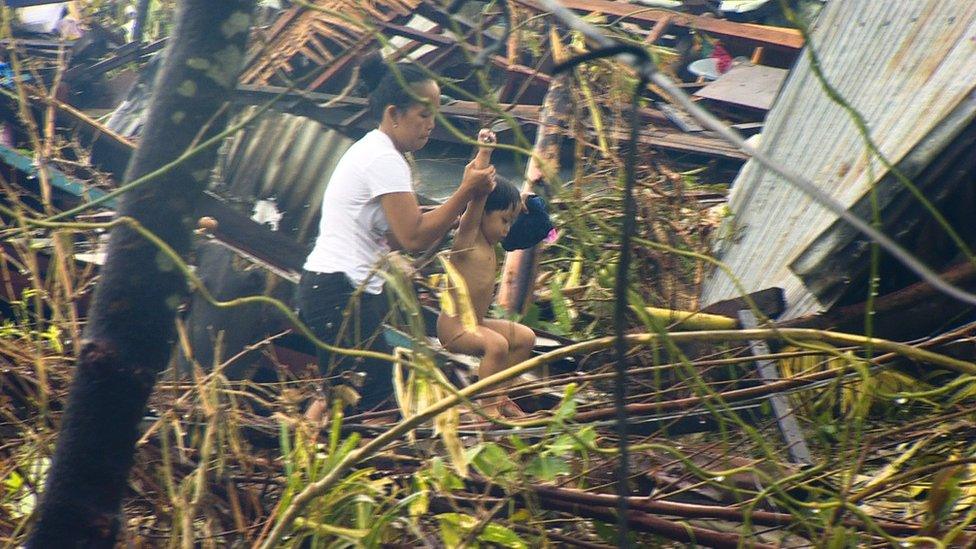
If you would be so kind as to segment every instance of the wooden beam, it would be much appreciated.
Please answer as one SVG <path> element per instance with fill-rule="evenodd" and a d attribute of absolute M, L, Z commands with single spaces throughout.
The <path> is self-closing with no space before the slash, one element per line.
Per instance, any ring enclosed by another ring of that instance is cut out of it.
<path fill-rule="evenodd" d="M 386 34 L 408 38 L 436 47 L 444 47 L 463 46 L 468 45 L 459 42 L 454 38 L 448 35 L 422 31 L 406 26 L 381 22 L 380 24 Z M 507 71 L 515 73 L 542 83 L 548 84 L 551 80 L 550 76 L 525 66 L 516 64 L 510 64 L 505 57 L 498 55 L 493 55 L 489 59 L 493 65 Z"/>
<path fill-rule="evenodd" d="M 340 98 L 334 95 L 315 92 L 291 92 L 272 107 L 278 111 L 306 117 L 336 129 L 351 129 L 343 125 L 352 122 L 358 129 L 366 129 L 366 118 L 355 115 L 366 108 L 366 99 L 351 96 Z M 744 161 L 748 156 L 720 139 L 704 132 L 688 134 L 672 128 L 657 127 L 643 130 L 639 137 L 639 142 L 670 151 L 723 158 L 735 161 Z M 257 105 L 265 103 L 285 89 L 280 87 L 267 86 L 239 85 L 235 101 L 240 104 Z M 484 109 L 475 102 L 459 101 L 441 107 L 441 111 L 445 116 L 459 120 L 477 120 L 485 114 Z M 538 126 L 541 107 L 537 105 L 500 104 L 500 108 L 509 113 L 523 126 Z M 437 128 L 435 138 L 458 143 L 453 135 Z M 643 109 L 641 113 L 656 121 L 662 117 L 648 109 Z M 625 140 L 629 137 L 623 132 L 610 132 L 615 139 Z M 562 135 L 571 139 L 576 138 L 570 131 L 553 128 L 553 131 L 561 131 Z M 319 105 L 334 102 L 330 107 L 324 108 Z"/>
<path fill-rule="evenodd" d="M 136 60 L 141 57 L 155 52 L 166 46 L 167 38 L 162 39 L 146 44 L 138 42 L 130 42 L 116 49 L 109 58 L 104 59 L 90 65 L 72 67 L 64 73 L 63 78 L 64 82 L 80 83 L 96 78 L 111 70 Z"/>
<path fill-rule="evenodd" d="M 795 52 L 802 48 L 804 44 L 802 36 L 798 30 L 780 27 L 746 24 L 708 17 L 677 13 L 609 0 L 562 0 L 563 5 L 572 10 L 587 13 L 600 13 L 621 18 L 625 20 L 644 23 L 655 23 L 670 18 L 672 25 L 693 29 L 754 47 L 764 47 Z M 535 0 L 515 0 L 519 3 L 538 11 L 547 11 Z"/>
<path fill-rule="evenodd" d="M 658 41 L 661 37 L 670 27 L 674 19 L 674 14 L 669 14 L 656 22 L 650 32 L 645 38 L 644 43 L 647 45 L 652 45 Z"/>
<path fill-rule="evenodd" d="M 875 335 L 889 339 L 907 339 L 938 330 L 958 316 L 969 313 L 974 307 L 943 294 L 925 281 L 920 281 L 904 288 L 878 297 L 873 302 Z M 777 328 L 800 328 L 833 329 L 856 332 L 863 327 L 868 304 L 863 302 L 836 308 L 822 313 L 812 314 L 776 323 Z M 976 289 L 976 267 L 968 261 L 964 261 L 938 273 L 940 277 L 947 282 L 969 291 Z"/>
<path fill-rule="evenodd" d="M 702 309 L 703 313 L 733 317 L 737 317 L 738 311 L 745 309 L 750 309 L 750 301 L 754 304 L 762 314 L 770 318 L 777 318 L 785 309 L 784 291 L 780 288 L 769 288 L 748 294 L 746 298 L 740 297 L 717 302 Z"/>
<path fill-rule="evenodd" d="M 810 465 L 814 462 L 796 416 L 785 395 L 781 393 L 773 393 L 768 397 L 774 411 L 777 423 L 787 445 L 787 449 L 791 462 L 795 464 Z M 782 378 L 775 360 L 763 359 L 756 361 L 758 372 L 766 385 Z M 744 329 L 754 329 L 760 326 L 752 310 L 744 309 L 738 313 L 739 320 Z M 765 340 L 750 340 L 749 345 L 753 356 L 766 356 L 770 354 L 770 350 Z"/>

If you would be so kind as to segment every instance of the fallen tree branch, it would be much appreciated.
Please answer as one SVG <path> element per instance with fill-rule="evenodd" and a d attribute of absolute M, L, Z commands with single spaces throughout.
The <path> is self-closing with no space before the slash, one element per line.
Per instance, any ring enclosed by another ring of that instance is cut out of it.
<path fill-rule="evenodd" d="M 260 547 L 270 549 L 276 546 L 292 523 L 313 500 L 328 490 L 349 468 L 372 455 L 418 426 L 468 398 L 559 358 L 607 348 L 614 344 L 615 338 L 611 336 L 570 345 L 530 359 L 479 381 L 432 405 L 415 416 L 405 420 L 345 457 L 323 478 L 309 485 L 293 499 Z M 789 339 L 849 345 L 863 345 L 870 342 L 873 348 L 898 353 L 917 360 L 939 365 L 954 371 L 976 375 L 976 364 L 948 357 L 900 343 L 841 333 L 802 329 L 754 329 L 705 332 L 688 332 L 665 335 L 676 343 L 695 341 L 737 341 L 767 339 Z M 654 344 L 664 340 L 659 333 L 629 334 L 625 340 L 630 346 Z M 547 423 L 547 419 L 519 423 L 526 426 Z"/>

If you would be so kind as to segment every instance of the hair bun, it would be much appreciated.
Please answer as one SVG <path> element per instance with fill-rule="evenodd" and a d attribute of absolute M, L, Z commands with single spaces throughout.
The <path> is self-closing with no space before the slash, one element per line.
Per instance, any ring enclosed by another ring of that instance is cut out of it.
<path fill-rule="evenodd" d="M 377 88 L 382 80 L 389 71 L 388 67 L 382 56 L 378 51 L 374 52 L 366 56 L 360 64 L 360 77 L 367 87 L 367 90 L 373 90 Z"/>

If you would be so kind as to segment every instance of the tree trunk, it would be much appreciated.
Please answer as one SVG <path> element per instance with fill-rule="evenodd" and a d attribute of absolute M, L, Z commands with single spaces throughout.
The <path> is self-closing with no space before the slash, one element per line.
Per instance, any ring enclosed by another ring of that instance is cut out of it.
<path fill-rule="evenodd" d="M 187 291 L 187 282 L 168 257 L 127 225 L 113 229 L 105 264 L 102 269 L 50 471 L 29 547 L 113 547 L 119 528 L 120 502 L 126 491 L 128 473 L 131 468 L 138 425 L 157 376 L 169 359 L 175 337 L 174 313 Z M 131 181 L 176 159 L 203 134 L 204 138 L 223 129 L 226 122 L 222 108 L 237 82 L 251 20 L 252 0 L 184 0 L 164 67 L 160 74 L 141 143 L 130 162 L 125 181 Z M 171 245 L 182 257 L 191 245 L 192 207 L 204 190 L 216 151 L 209 149 L 155 180 L 126 194 L 119 215 L 132 217 Z"/>
<path fill-rule="evenodd" d="M 147 20 L 149 8 L 150 0 L 138 0 L 136 6 L 136 15 L 133 27 L 131 40 L 134 42 L 141 42 L 143 37 L 145 24 Z"/>
<path fill-rule="evenodd" d="M 559 170 L 560 145 L 563 133 L 567 130 L 571 106 L 569 80 L 569 73 L 564 73 L 553 78 L 543 102 L 534 148 L 534 154 L 528 164 L 522 192 L 538 192 L 536 187 L 542 184 L 547 173 L 554 174 Z M 512 251 L 506 254 L 497 301 L 508 313 L 524 313 L 533 289 L 539 258 L 538 254 L 539 244 L 529 249 Z M 544 161 L 545 169 L 539 164 L 538 157 Z"/>

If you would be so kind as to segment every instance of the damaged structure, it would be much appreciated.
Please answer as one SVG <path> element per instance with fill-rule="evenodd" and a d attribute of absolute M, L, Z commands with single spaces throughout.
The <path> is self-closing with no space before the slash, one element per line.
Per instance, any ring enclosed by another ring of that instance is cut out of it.
<path fill-rule="evenodd" d="M 971 150 L 976 134 L 976 70 L 973 37 L 976 32 L 976 7 L 912 0 L 883 6 L 843 2 L 830 3 L 818 19 L 811 38 L 825 83 L 804 55 L 793 69 L 765 122 L 759 147 L 772 158 L 792 168 L 862 219 L 872 220 L 877 211 L 879 227 L 936 271 L 945 271 L 961 262 L 968 263 L 967 251 L 949 236 L 941 216 L 967 247 L 976 242 L 976 232 L 969 220 L 974 200 L 972 182 L 976 165 Z M 724 238 L 719 244 L 717 256 L 732 272 L 715 270 L 702 289 L 702 306 L 740 295 L 738 283 L 748 292 L 781 287 L 786 303 L 782 321 L 824 312 L 867 301 L 871 241 L 756 161 L 749 161 L 732 185 Z M 912 315 L 914 331 L 901 321 L 885 328 L 888 336 L 916 336 L 937 329 L 967 308 L 944 297 L 926 315 Z M 883 296 L 919 281 L 916 276 L 882 252 L 880 260 L 878 292 Z M 972 268 L 967 275 L 956 272 L 953 280 L 973 289 Z M 863 316 L 837 324 L 856 329 Z M 824 87 L 829 85 L 847 104 L 837 102 Z M 863 115 L 863 129 L 848 107 Z M 913 310 L 901 305 L 899 315 Z M 929 203 L 940 213 L 929 212 Z"/>

